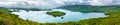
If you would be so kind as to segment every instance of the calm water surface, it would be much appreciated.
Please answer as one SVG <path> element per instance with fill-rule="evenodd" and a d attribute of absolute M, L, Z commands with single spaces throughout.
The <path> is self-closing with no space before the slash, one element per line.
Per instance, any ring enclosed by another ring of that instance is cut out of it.
<path fill-rule="evenodd" d="M 67 13 L 65 14 L 67 15 L 61 16 L 65 18 L 63 19 L 60 18 L 62 17 L 56 17 L 56 18 L 50 15 L 46 14 L 47 11 L 30 11 L 28 12 L 24 10 L 20 10 L 19 12 L 12 12 L 12 14 L 20 15 L 19 16 L 19 18 L 21 18 L 25 20 L 28 20 L 26 19 L 33 21 L 41 23 L 51 23 L 64 22 L 75 22 L 86 19 L 93 18 L 106 17 L 108 16 L 104 15 L 106 13 L 87 13 L 77 12 L 73 12 L 68 10 L 60 9 L 54 9 L 51 11 L 59 11 Z"/>

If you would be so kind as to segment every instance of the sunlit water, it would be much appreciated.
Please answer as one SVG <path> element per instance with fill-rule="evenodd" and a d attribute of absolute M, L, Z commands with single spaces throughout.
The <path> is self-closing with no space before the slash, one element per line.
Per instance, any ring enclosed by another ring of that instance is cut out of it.
<path fill-rule="evenodd" d="M 106 13 L 87 13 L 77 12 L 73 12 L 68 10 L 58 9 L 53 9 L 53 11 L 59 11 L 67 13 L 65 14 L 67 15 L 61 16 L 65 18 L 63 19 L 60 18 L 62 17 L 54 17 L 45 13 L 48 11 L 32 11 L 26 12 L 25 10 L 21 10 L 18 12 L 11 12 L 14 14 L 19 15 L 19 18 L 21 18 L 25 20 L 28 20 L 26 19 L 33 21 L 41 23 L 52 23 L 63 22 L 61 23 L 66 22 L 75 22 L 86 19 L 93 18 L 106 17 L 108 16 L 104 15 Z"/>

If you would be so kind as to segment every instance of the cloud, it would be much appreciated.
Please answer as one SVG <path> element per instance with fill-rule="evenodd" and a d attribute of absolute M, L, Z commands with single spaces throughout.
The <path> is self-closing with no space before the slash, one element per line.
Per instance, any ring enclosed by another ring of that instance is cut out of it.
<path fill-rule="evenodd" d="M 0 2 L 0 6 L 10 6 L 16 4 L 15 2 Z"/>
<path fill-rule="evenodd" d="M 35 6 L 46 7 L 50 7 L 48 6 L 53 7 L 66 5 L 92 5 L 97 6 L 110 5 L 120 5 L 120 0 L 0 0 L 0 6 Z"/>

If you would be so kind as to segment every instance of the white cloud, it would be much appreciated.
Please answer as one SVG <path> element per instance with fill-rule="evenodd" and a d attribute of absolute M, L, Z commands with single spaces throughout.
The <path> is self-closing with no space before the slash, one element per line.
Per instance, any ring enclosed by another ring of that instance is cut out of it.
<path fill-rule="evenodd" d="M 52 6 L 56 6 L 69 5 L 79 5 L 85 3 L 91 5 L 97 6 L 106 5 L 120 5 L 120 0 L 0 0 L 0 6 L 17 6 L 15 5 L 20 6 L 41 6 L 45 7 Z"/>
<path fill-rule="evenodd" d="M 16 4 L 15 2 L 0 2 L 0 6 L 5 6 L 3 5 L 7 6 L 10 6 Z"/>

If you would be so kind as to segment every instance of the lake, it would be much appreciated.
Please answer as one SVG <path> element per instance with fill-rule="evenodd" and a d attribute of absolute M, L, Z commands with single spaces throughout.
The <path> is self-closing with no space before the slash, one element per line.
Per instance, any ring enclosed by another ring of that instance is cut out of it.
<path fill-rule="evenodd" d="M 66 13 L 66 15 L 62 16 L 64 19 L 61 19 L 61 17 L 54 17 L 51 15 L 46 14 L 46 12 L 49 10 L 43 11 L 29 11 L 29 12 L 25 10 L 19 10 L 19 12 L 12 12 L 12 14 L 20 15 L 19 16 L 19 18 L 26 20 L 28 20 L 41 23 L 55 23 L 62 22 L 60 23 L 69 22 L 75 22 L 86 19 L 95 18 L 103 17 L 107 17 L 108 16 L 104 14 L 106 13 L 100 13 L 96 12 L 86 13 L 78 12 L 74 12 L 69 10 L 61 9 L 53 9 L 48 11 L 60 11 Z"/>

